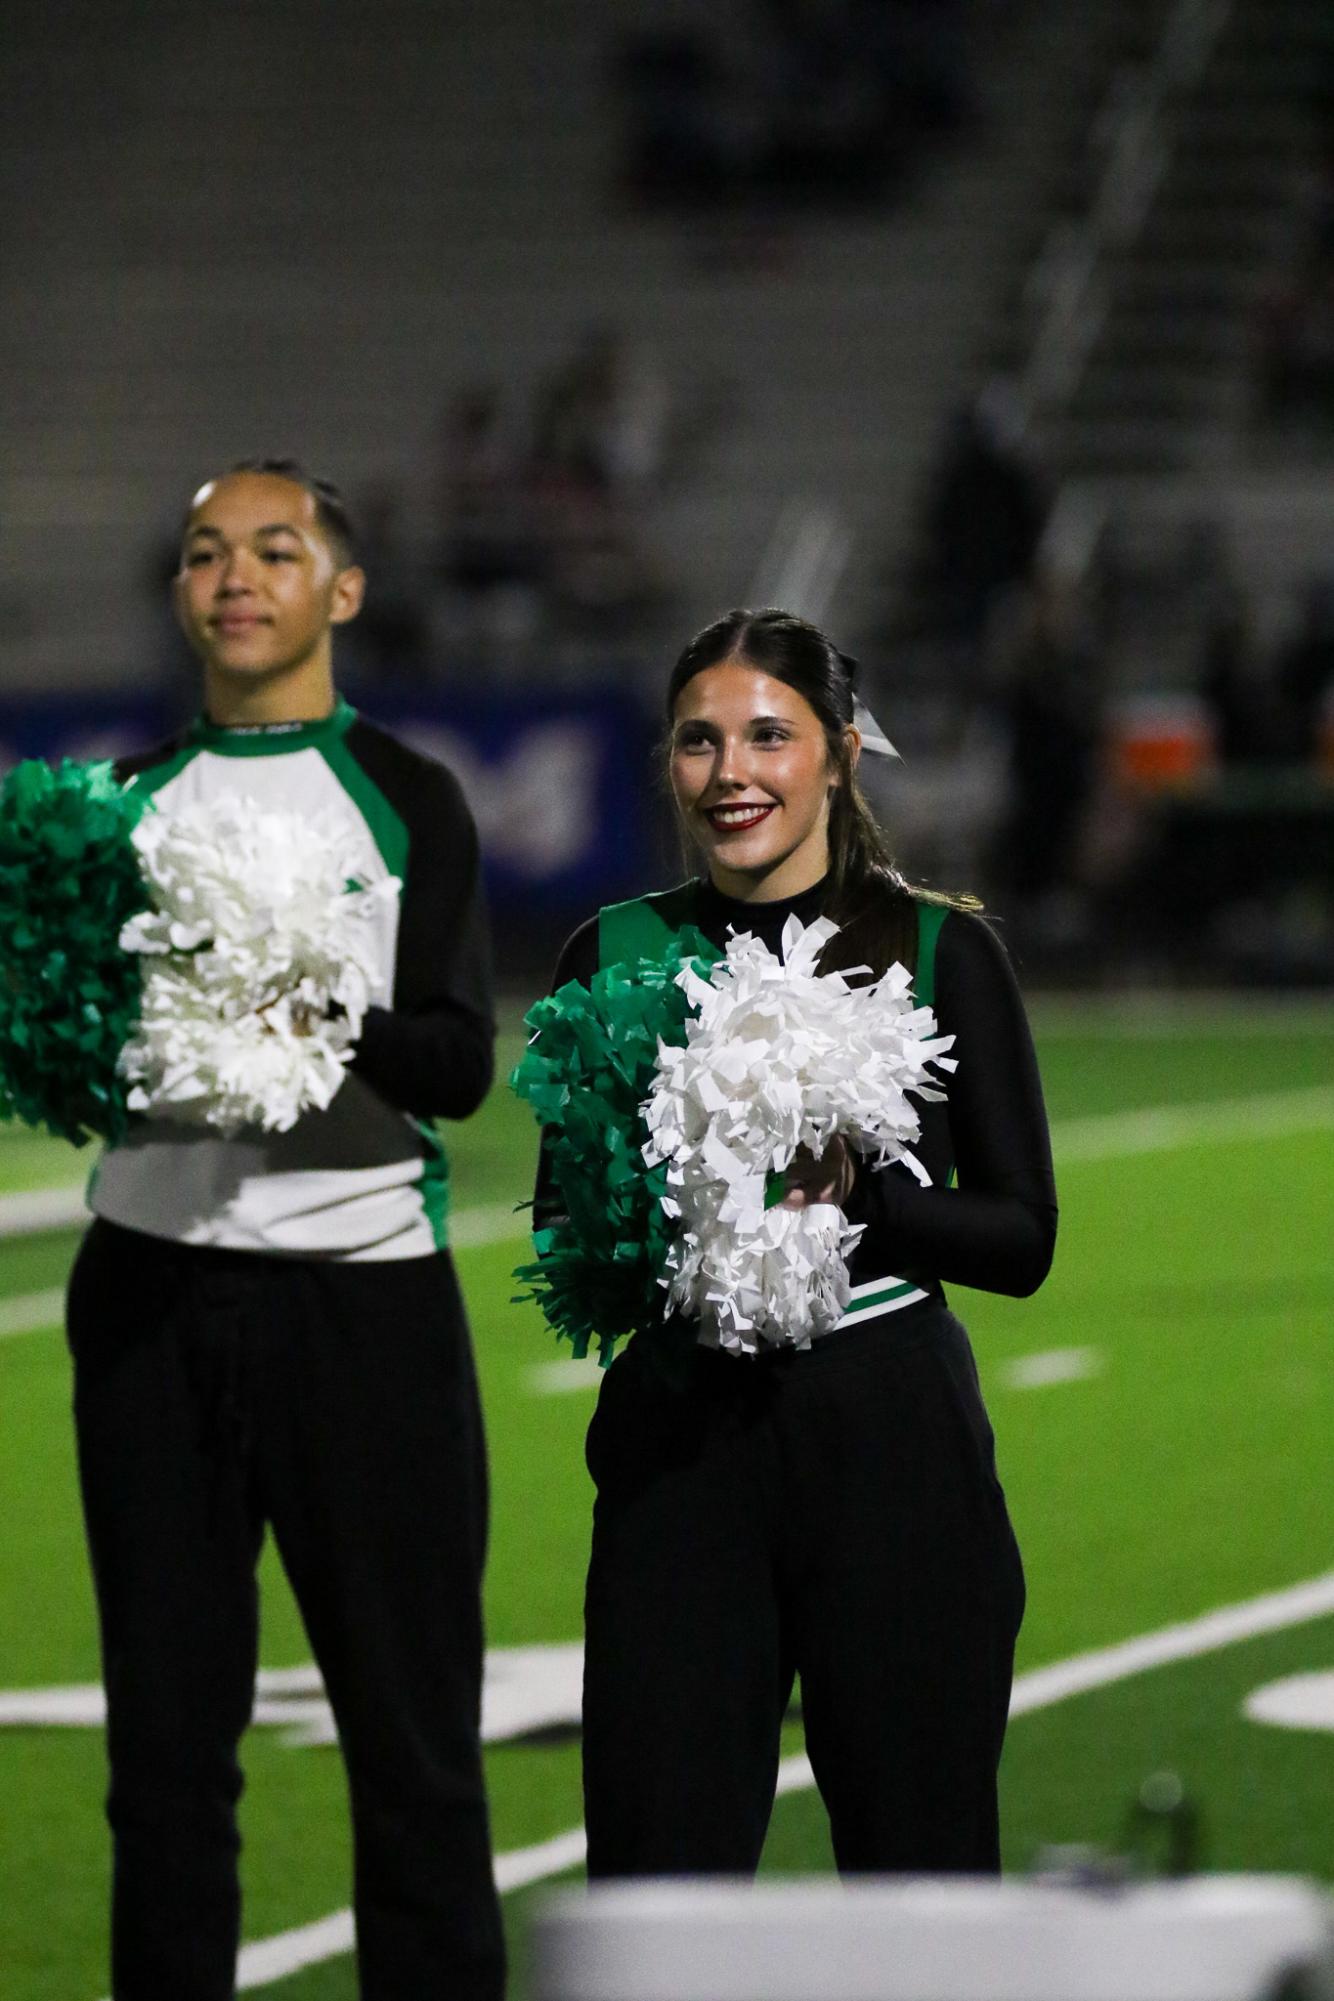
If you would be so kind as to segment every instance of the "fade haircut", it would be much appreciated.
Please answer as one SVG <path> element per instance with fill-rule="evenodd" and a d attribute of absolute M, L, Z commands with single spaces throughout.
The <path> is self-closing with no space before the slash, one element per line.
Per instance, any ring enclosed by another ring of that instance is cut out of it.
<path fill-rule="evenodd" d="M 331 482 L 312 474 L 295 457 L 263 456 L 240 460 L 228 467 L 226 476 L 245 473 L 268 475 L 285 479 L 299 486 L 311 496 L 314 502 L 318 526 L 332 549 L 338 569 L 348 568 L 357 561 L 356 536 L 346 503 L 338 487 Z"/>

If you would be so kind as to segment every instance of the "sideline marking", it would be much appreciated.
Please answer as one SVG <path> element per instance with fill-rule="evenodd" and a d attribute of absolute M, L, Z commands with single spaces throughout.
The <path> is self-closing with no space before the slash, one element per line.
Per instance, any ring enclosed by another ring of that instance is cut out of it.
<path fill-rule="evenodd" d="M 518 1209 L 510 1202 L 464 1207 L 447 1218 L 447 1231 L 451 1248 L 473 1248 L 526 1237 L 531 1233 L 526 1210 Z"/>
<path fill-rule="evenodd" d="M 1014 1718 L 1171 1662 L 1193 1658 L 1260 1635 L 1307 1622 L 1334 1611 L 1334 1575 L 1334 1570 L 1304 1583 L 1216 1610 L 1201 1617 L 1020 1675 L 1015 1681 L 1010 1714 Z M 354 1940 L 352 1912 L 348 1909 L 242 1948 L 238 1963 L 238 1991 L 264 1986 L 317 1962 L 352 1951 Z M 532 1847 L 496 1856 L 495 1879 L 502 1894 L 550 1878 L 578 1865 L 585 1853 L 584 1829 L 575 1827 Z M 779 1765 L 777 1793 L 781 1796 L 814 1787 L 814 1776 L 803 1753 L 785 1760 Z"/>
<path fill-rule="evenodd" d="M 1317 1086 L 1259 1095 L 1208 1100 L 1193 1104 L 1153 1107 L 1061 1122 L 1052 1128 L 1053 1149 L 1059 1162 L 1079 1162 L 1164 1150 L 1204 1141 L 1279 1137 L 1334 1125 L 1334 1087 Z"/>
<path fill-rule="evenodd" d="M 0 1194 L 0 1236 L 20 1236 L 83 1226 L 88 1219 L 84 1183 Z"/>
<path fill-rule="evenodd" d="M 1103 1372 L 1103 1357 L 1098 1349 L 1091 1347 L 1072 1347 L 1035 1352 L 1017 1357 L 1003 1364 L 998 1371 L 1002 1386 L 1013 1389 L 1030 1389 L 1091 1378 Z"/>
<path fill-rule="evenodd" d="M 554 1395 L 596 1390 L 605 1372 L 595 1360 L 576 1360 L 572 1357 L 534 1365 L 529 1369 L 527 1377 L 528 1386 L 533 1393 L 541 1395 Z"/>
<path fill-rule="evenodd" d="M 481 1703 L 481 1735 L 484 1745 L 508 1743 L 545 1730 L 579 1730 L 582 1703 L 583 1649 L 580 1642 L 487 1649 Z M 285 1668 L 261 1668 L 257 1673 L 250 1722 L 253 1727 L 277 1727 L 283 1744 L 294 1748 L 336 1744 L 336 1726 L 319 1669 L 312 1661 Z M 106 1720 L 105 1692 L 100 1682 L 0 1690 L 0 1728 L 103 1728 Z"/>
<path fill-rule="evenodd" d="M 354 1917 L 349 1908 L 328 1917 L 241 1948 L 237 1963 L 237 1989 L 242 1992 L 278 1981 L 308 1966 L 351 1953 L 355 1947 Z M 495 1881 L 502 1895 L 561 1874 L 585 1861 L 586 1839 L 582 1826 L 563 1832 L 543 1842 L 495 1857 Z"/>
<path fill-rule="evenodd" d="M 0 1339 L 61 1326 L 63 1322 L 65 1306 L 65 1288 L 60 1287 L 14 1296 L 0 1302 Z"/>
<path fill-rule="evenodd" d="M 1334 1732 L 1334 1669 L 1296 1674 L 1267 1684 L 1251 1692 L 1242 1705 L 1243 1714 L 1249 1721 L 1287 1729 Z"/>

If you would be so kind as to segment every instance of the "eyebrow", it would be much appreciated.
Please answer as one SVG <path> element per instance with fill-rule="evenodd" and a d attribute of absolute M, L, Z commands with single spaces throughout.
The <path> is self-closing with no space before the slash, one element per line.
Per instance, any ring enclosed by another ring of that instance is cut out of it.
<path fill-rule="evenodd" d="M 278 534 L 288 534 L 300 540 L 302 531 L 291 523 L 279 522 L 262 526 L 252 532 L 260 537 Z M 209 524 L 197 524 L 187 529 L 187 539 L 198 537 L 207 537 L 221 541 L 226 540 L 222 530 Z"/>
<path fill-rule="evenodd" d="M 773 724 L 788 727 L 793 727 L 793 718 L 775 714 L 766 714 L 749 718 L 745 727 L 756 727 Z M 675 727 L 679 730 L 694 727 L 720 728 L 720 726 L 714 719 L 707 717 L 683 718 Z"/>

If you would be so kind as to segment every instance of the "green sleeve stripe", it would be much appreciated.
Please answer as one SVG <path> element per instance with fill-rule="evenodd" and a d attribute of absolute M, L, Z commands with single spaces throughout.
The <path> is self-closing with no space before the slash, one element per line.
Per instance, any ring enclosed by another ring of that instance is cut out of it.
<path fill-rule="evenodd" d="M 917 967 L 913 985 L 914 995 L 918 1006 L 935 1007 L 935 963 L 937 942 L 942 925 L 949 912 L 949 906 L 919 902 L 917 907 L 918 929 Z"/>
<path fill-rule="evenodd" d="M 409 850 L 409 838 L 406 824 L 357 761 L 341 736 L 319 745 L 320 754 L 365 821 L 388 871 L 401 880 L 406 874 Z"/>
<path fill-rule="evenodd" d="M 448 1245 L 447 1221 L 449 1208 L 450 1170 L 445 1148 L 436 1128 L 427 1121 L 416 1121 L 424 1142 L 424 1159 L 422 1176 L 419 1186 L 425 1214 L 430 1225 L 437 1250 L 444 1250 Z"/>
<path fill-rule="evenodd" d="M 176 777 L 198 754 L 198 746 L 189 743 L 170 758 L 135 775 L 127 782 L 126 791 L 150 797 Z"/>
<path fill-rule="evenodd" d="M 638 958 L 658 959 L 670 940 L 682 927 L 693 920 L 694 884 L 687 883 L 670 890 L 604 907 L 599 913 L 599 966 L 604 967 L 631 962 Z"/>

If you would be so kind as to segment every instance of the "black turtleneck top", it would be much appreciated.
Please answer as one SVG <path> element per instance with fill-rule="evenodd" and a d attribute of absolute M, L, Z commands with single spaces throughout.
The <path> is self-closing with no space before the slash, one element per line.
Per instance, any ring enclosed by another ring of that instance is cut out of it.
<path fill-rule="evenodd" d="M 850 1220 L 867 1226 L 848 1266 L 854 1283 L 885 1274 L 914 1279 L 939 1298 L 943 1281 L 1022 1297 L 1036 1291 L 1050 1268 L 1056 1234 L 1057 1208 L 1046 1117 L 1035 1055 L 1019 991 L 1005 950 L 987 922 L 969 913 L 950 910 L 941 928 L 936 953 L 934 1010 L 940 1034 L 953 1034 L 957 1069 L 940 1077 L 947 1099 L 920 1105 L 921 1137 L 914 1150 L 933 1183 L 923 1188 L 906 1167 L 860 1168 L 844 1209 Z M 720 950 L 731 931 L 750 931 L 776 953 L 789 914 L 808 924 L 820 915 L 828 887 L 826 879 L 793 897 L 757 903 L 728 898 L 705 879 L 695 887 L 694 922 Z M 560 955 L 552 990 L 572 979 L 587 984 L 599 965 L 598 919 L 594 918 L 574 932 Z M 551 1200 L 544 1162 L 539 1168 L 539 1205 Z"/>

